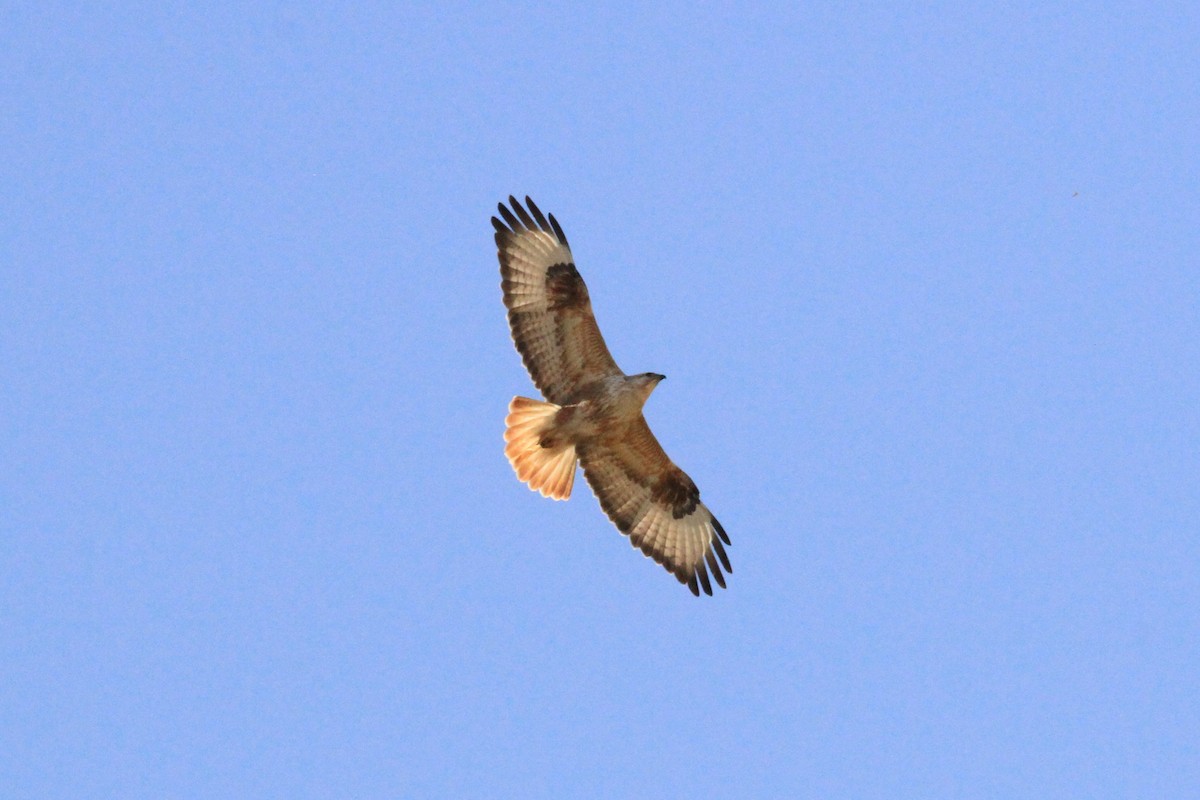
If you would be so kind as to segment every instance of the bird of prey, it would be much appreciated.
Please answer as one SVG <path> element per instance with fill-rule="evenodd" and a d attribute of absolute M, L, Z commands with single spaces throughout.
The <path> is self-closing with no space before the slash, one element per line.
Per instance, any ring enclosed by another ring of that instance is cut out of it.
<path fill-rule="evenodd" d="M 643 418 L 643 404 L 664 376 L 656 373 L 626 374 L 615 363 L 600 333 L 583 279 L 577 270 L 565 234 L 553 215 L 545 216 L 527 196 L 524 207 L 511 195 L 508 206 L 498 204 L 500 218 L 492 217 L 500 265 L 503 296 L 515 345 L 545 402 L 519 396 L 512 399 L 506 419 L 505 454 L 522 482 L 545 496 L 564 501 L 571 495 L 577 462 L 608 517 L 647 556 L 654 559 L 698 596 L 700 590 L 712 595 L 710 576 L 722 589 L 731 566 L 723 545 L 731 542 L 724 529 L 704 504 L 693 481 L 668 457 Z"/>

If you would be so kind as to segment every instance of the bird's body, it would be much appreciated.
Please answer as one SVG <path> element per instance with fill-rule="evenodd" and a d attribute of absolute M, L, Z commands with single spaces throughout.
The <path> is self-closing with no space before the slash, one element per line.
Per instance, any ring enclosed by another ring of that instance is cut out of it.
<path fill-rule="evenodd" d="M 574 264 L 565 236 L 552 214 L 548 221 L 527 197 L 528 212 L 511 196 L 511 208 L 498 206 L 504 221 L 493 217 L 506 306 L 515 344 L 546 402 L 516 396 L 510 404 L 505 435 L 507 455 L 519 478 L 544 496 L 566 500 L 572 491 L 576 462 L 582 464 L 587 479 L 609 518 L 647 555 L 662 564 L 694 593 L 712 593 L 709 572 L 720 586 L 726 586 L 721 569 L 732 571 L 722 544 L 730 542 L 722 527 L 699 499 L 699 492 L 690 478 L 669 459 L 646 423 L 641 411 L 648 397 L 664 376 L 654 373 L 627 375 L 618 368 L 599 333 L 585 285 Z"/>
<path fill-rule="evenodd" d="M 563 407 L 556 420 L 562 434 L 580 444 L 603 438 L 623 438 L 641 415 L 642 408 L 655 387 L 665 376 L 647 373 L 638 376 L 615 375 L 596 382 L 581 390 L 573 402 Z"/>

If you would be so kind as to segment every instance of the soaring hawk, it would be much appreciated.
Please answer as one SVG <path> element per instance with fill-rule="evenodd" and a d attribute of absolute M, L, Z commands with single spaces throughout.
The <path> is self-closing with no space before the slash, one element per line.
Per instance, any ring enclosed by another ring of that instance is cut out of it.
<path fill-rule="evenodd" d="M 646 555 L 662 565 L 696 595 L 713 593 L 709 574 L 722 589 L 731 566 L 723 545 L 731 542 L 721 525 L 702 502 L 695 483 L 668 457 L 643 418 L 642 407 L 663 376 L 652 372 L 626 376 L 613 360 L 596 323 L 585 284 L 577 270 L 564 232 L 552 214 L 547 218 L 527 196 L 526 208 L 510 195 L 509 207 L 499 204 L 500 219 L 492 216 L 502 279 L 503 296 L 514 341 L 533 380 L 548 402 L 514 396 L 506 419 L 505 452 L 519 479 L 541 494 L 562 501 L 571 495 L 577 461 L 607 516 Z"/>

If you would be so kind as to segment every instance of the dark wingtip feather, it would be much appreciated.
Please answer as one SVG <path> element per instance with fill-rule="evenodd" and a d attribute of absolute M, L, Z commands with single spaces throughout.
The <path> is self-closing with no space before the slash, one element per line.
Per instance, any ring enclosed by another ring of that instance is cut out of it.
<path fill-rule="evenodd" d="M 731 541 L 722 526 L 715 517 L 711 517 L 712 521 L 713 527 L 725 544 L 731 545 Z"/>
<path fill-rule="evenodd" d="M 707 571 L 703 562 L 701 562 L 697 567 L 696 572 L 700 580 L 700 582 L 705 592 L 708 596 L 712 596 L 712 588 Z"/>
<path fill-rule="evenodd" d="M 686 582 L 687 586 L 694 596 L 699 597 L 699 589 L 697 584 L 697 580 L 694 573 Z"/>
<path fill-rule="evenodd" d="M 517 231 L 522 230 L 523 226 L 511 210 L 502 204 L 498 204 L 498 209 L 501 215 L 513 231 Z"/>
<path fill-rule="evenodd" d="M 720 540 L 718 539 L 712 539 L 711 542 L 713 548 L 720 560 L 725 571 L 731 574 L 733 571 L 728 557 Z"/>
<path fill-rule="evenodd" d="M 508 233 L 512 232 L 496 217 L 494 216 L 490 218 L 494 228 L 496 229 L 497 233 Z"/>
<path fill-rule="evenodd" d="M 517 214 L 526 228 L 532 230 L 536 229 L 536 224 L 533 219 L 521 204 L 517 201 L 510 197 L 513 209 Z"/>
<path fill-rule="evenodd" d="M 537 222 L 540 229 L 546 232 L 550 232 L 551 228 L 543 214 L 529 196 L 526 196 L 525 201 L 528 208 Z"/>
<path fill-rule="evenodd" d="M 713 577 L 717 583 L 722 589 L 727 588 L 724 578 L 713 551 L 710 549 L 706 551 L 705 557 Z"/>
<path fill-rule="evenodd" d="M 569 244 L 565 235 L 565 234 L 553 214 L 549 214 L 549 221 L 557 237 L 562 244 L 569 247 Z"/>

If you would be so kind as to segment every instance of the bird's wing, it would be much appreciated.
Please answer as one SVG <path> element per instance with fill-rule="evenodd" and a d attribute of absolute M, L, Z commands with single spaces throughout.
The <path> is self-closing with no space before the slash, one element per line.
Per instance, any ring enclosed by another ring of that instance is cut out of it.
<path fill-rule="evenodd" d="M 577 448 L 585 476 L 606 514 L 623 534 L 629 535 L 631 543 L 663 566 L 698 596 L 700 588 L 711 596 L 710 571 L 717 584 L 724 589 L 725 581 L 721 569 L 732 572 L 729 560 L 722 543 L 731 544 L 721 525 L 699 499 L 700 493 L 690 478 L 670 460 L 640 414 L 627 433 L 619 437 L 602 437 Z"/>
<path fill-rule="evenodd" d="M 497 207 L 503 220 L 492 217 L 501 271 L 503 296 L 514 341 L 535 384 L 549 401 L 562 405 L 570 403 L 580 389 L 599 379 L 621 373 L 607 348 L 593 315 L 587 289 L 575 266 L 565 235 L 552 214 L 548 220 L 527 196 L 528 211 L 510 195 L 511 209 L 502 204 Z"/>

